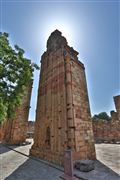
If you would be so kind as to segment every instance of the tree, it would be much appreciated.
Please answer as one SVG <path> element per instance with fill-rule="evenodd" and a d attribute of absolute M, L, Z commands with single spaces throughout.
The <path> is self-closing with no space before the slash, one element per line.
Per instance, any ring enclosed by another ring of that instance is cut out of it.
<path fill-rule="evenodd" d="M 24 95 L 24 91 L 25 89 L 32 81 L 34 69 L 39 69 L 39 68 L 36 64 L 32 63 L 31 62 L 30 60 L 25 58 L 24 55 L 24 50 L 20 48 L 18 47 L 20 46 L 15 45 L 13 49 L 8 40 L 9 35 L 6 33 L 0 33 L 0 123 L 4 121 L 5 119 L 9 119 L 13 117 L 15 113 L 15 110 L 16 106 L 20 105 L 21 103 L 22 96 Z"/>
<path fill-rule="evenodd" d="M 92 119 L 94 120 L 101 119 L 106 120 L 110 120 L 110 119 L 109 115 L 105 112 L 100 112 L 102 113 L 96 114 L 94 115 Z"/>

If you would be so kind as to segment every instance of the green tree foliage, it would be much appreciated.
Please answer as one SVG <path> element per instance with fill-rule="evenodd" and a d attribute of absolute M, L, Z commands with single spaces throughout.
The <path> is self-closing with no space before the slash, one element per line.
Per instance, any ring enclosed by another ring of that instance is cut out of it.
<path fill-rule="evenodd" d="M 13 49 L 9 42 L 7 33 L 0 33 L 0 123 L 4 121 L 5 119 L 9 119 L 14 116 L 15 108 L 16 106 L 20 105 L 23 94 L 24 96 L 24 91 L 27 86 L 32 82 L 34 68 L 39 69 L 37 65 L 36 64 L 32 64 L 30 60 L 25 58 L 24 57 L 24 50 L 20 48 L 16 44 Z"/>
<path fill-rule="evenodd" d="M 102 113 L 96 114 L 91 118 L 94 120 L 102 119 L 105 120 L 111 120 L 110 116 L 105 112 L 100 112 Z"/>

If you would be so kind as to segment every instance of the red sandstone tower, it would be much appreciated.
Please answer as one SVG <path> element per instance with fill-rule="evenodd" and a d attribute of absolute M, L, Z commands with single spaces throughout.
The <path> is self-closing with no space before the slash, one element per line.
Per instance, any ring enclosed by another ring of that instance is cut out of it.
<path fill-rule="evenodd" d="M 85 69 L 83 64 L 79 61 L 77 56 L 78 52 L 73 49 L 74 48 L 69 47 L 66 40 L 57 29 L 50 36 L 47 42 L 47 51 L 42 55 L 41 62 L 41 69 L 39 85 L 38 94 L 37 108 L 36 113 L 36 119 L 35 130 L 34 143 L 31 149 L 30 154 L 50 161 L 59 164 L 63 164 L 63 155 L 65 150 L 69 148 L 73 149 L 74 160 L 83 159 L 95 159 L 95 153 L 93 133 L 92 126 L 89 103 L 88 96 L 85 74 Z"/>

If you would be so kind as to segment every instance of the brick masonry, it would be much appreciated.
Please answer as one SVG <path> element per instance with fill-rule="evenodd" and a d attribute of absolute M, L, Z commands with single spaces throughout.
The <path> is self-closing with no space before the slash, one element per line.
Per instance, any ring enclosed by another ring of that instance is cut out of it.
<path fill-rule="evenodd" d="M 39 85 L 37 106 L 35 128 L 34 143 L 30 151 L 30 154 L 50 161 L 59 164 L 63 164 L 63 155 L 65 150 L 69 148 L 73 150 L 74 160 L 81 159 L 95 159 L 95 153 L 94 140 L 92 126 L 90 111 L 88 96 L 86 81 L 85 72 L 85 68 L 83 64 L 79 61 L 77 55 L 79 53 L 67 45 L 67 40 L 60 34 L 62 33 L 57 30 L 52 33 L 47 42 L 47 51 L 42 55 L 41 62 L 41 69 Z"/>
<path fill-rule="evenodd" d="M 24 142 L 25 142 L 27 133 L 28 122 L 28 118 L 30 105 L 31 92 L 32 88 L 32 84 L 30 84 L 30 85 L 26 90 L 22 100 L 22 104 L 18 107 L 16 109 L 16 114 L 14 118 L 9 120 L 6 120 L 0 127 L 0 140 L 5 143 L 14 144 L 20 144 Z"/>
<path fill-rule="evenodd" d="M 93 127 L 94 137 L 96 142 L 105 142 L 103 141 L 112 142 L 120 142 L 120 94 L 119 96 L 115 96 L 114 99 L 116 110 L 116 112 L 112 111 L 111 112 L 111 120 L 109 121 L 105 120 L 101 120 L 99 119 L 95 121 L 93 121 Z"/>

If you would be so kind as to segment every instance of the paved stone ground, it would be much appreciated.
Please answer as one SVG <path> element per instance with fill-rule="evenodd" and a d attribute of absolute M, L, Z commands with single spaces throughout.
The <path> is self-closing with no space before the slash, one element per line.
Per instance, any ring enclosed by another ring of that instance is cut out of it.
<path fill-rule="evenodd" d="M 0 147 L 2 153 L 0 159 L 1 164 L 0 173 L 0 180 L 38 180 L 59 180 L 59 176 L 63 173 L 62 172 L 45 164 L 30 158 L 12 150 L 7 148 L 7 147 L 2 146 Z M 28 153 L 29 146 L 22 146 L 19 148 L 15 148 L 15 150 L 22 152 L 26 151 L 27 155 Z"/>
<path fill-rule="evenodd" d="M 46 164 L 40 160 L 31 158 L 32 157 L 24 156 L 29 154 L 29 150 L 31 146 L 32 145 L 18 146 L 11 146 L 7 147 L 7 146 L 0 145 L 0 154 L 1 152 L 0 161 L 0 180 L 60 180 L 59 176 L 63 174 L 62 169 L 63 171 L 63 169 L 57 166 L 52 167 L 52 163 L 51 166 Z M 120 154 L 120 145 L 110 144 L 98 144 L 96 145 L 97 159 L 101 161 L 102 162 L 96 161 L 95 164 L 95 170 L 92 171 L 87 173 L 82 172 L 75 170 L 74 173 L 78 176 L 84 178 L 82 179 L 91 180 L 120 180 L 120 176 L 118 176 L 119 170 L 120 170 L 119 166 Z M 111 169 L 107 168 L 108 165 Z M 15 151 L 19 151 L 19 153 L 17 152 Z M 24 153 L 25 155 L 21 154 Z M 114 171 L 110 170 L 113 169 Z M 105 165 L 102 164 L 104 163 Z"/>
<path fill-rule="evenodd" d="M 120 174 L 120 145 L 114 144 L 107 144 L 101 143 L 103 144 L 98 144 L 94 145 L 96 146 L 96 149 L 97 159 L 110 168 L 117 173 Z"/>

